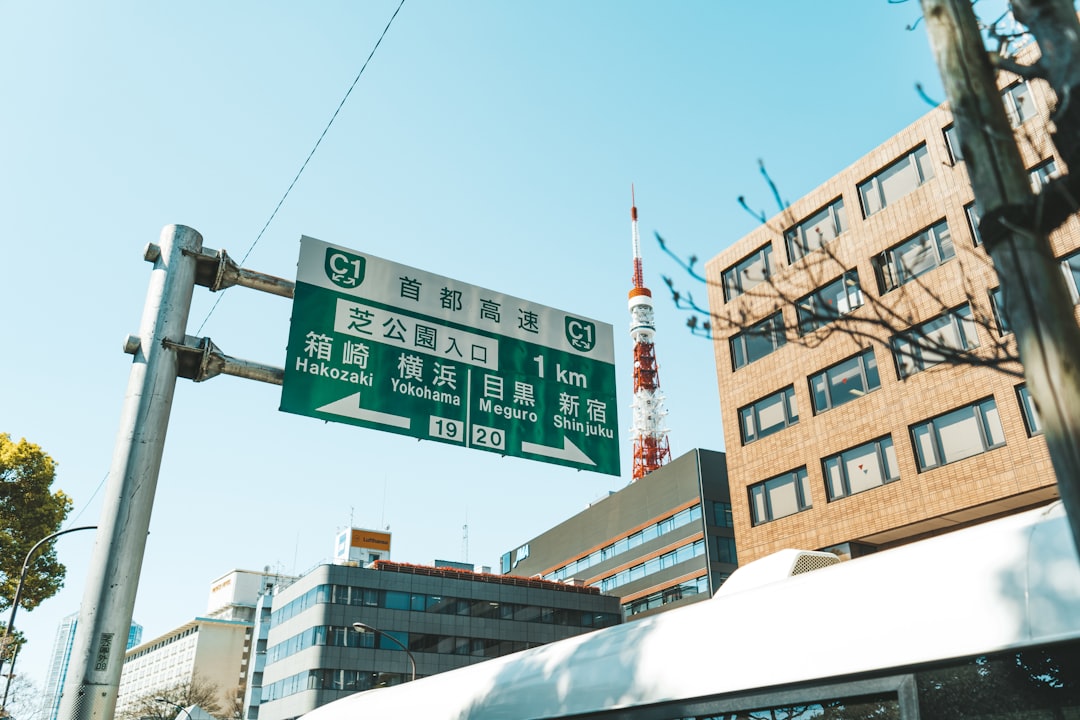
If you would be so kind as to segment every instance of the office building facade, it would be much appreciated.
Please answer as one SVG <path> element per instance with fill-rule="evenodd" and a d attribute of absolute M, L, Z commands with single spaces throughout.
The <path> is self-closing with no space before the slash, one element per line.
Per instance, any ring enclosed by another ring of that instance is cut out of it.
<path fill-rule="evenodd" d="M 321 565 L 274 596 L 258 720 L 287 720 L 355 692 L 446 671 L 619 623 L 618 601 L 590 588 L 472 572 L 454 568 L 405 565 L 381 560 L 366 568 L 353 564 Z M 364 623 L 379 632 L 356 632 L 354 622 Z"/>
<path fill-rule="evenodd" d="M 738 566 L 724 453 L 698 449 L 681 456 L 502 556 L 501 572 L 593 587 L 606 594 L 618 597 L 627 621 L 709 597 Z"/>
<path fill-rule="evenodd" d="M 233 718 L 242 701 L 246 679 L 246 663 L 252 635 L 252 623 L 247 621 L 223 620 L 199 617 L 128 651 L 125 656 L 119 687 L 115 716 L 119 718 L 128 715 L 148 698 L 184 684 L 202 685 L 215 691 L 215 699 L 223 717 Z"/>
<path fill-rule="evenodd" d="M 978 234 L 978 211 L 951 114 L 944 105 L 932 111 L 707 263 L 715 352 L 735 527 L 741 559 L 747 562 L 783 548 L 830 549 L 842 555 L 857 555 L 1051 501 L 1056 495 L 1055 481 L 1039 421 L 1022 376 L 984 367 L 946 363 L 933 346 L 972 351 L 986 358 L 1016 346 L 1001 308 L 999 281 Z M 1050 100 L 1041 84 L 1003 79 L 1001 91 L 1035 190 L 1065 169 L 1046 132 Z M 1075 216 L 1050 236 L 1052 251 L 1076 300 L 1080 273 L 1080 221 Z M 860 322 L 858 336 L 842 332 L 848 322 Z M 1060 309 L 1076 318 L 1075 307 Z"/>
<path fill-rule="evenodd" d="M 245 696 L 251 686 L 252 674 L 249 668 L 256 641 L 255 635 L 261 598 L 275 587 L 290 582 L 294 578 L 271 573 L 268 568 L 263 571 L 232 570 L 211 582 L 205 614 L 128 651 L 125 656 L 116 708 L 116 717 L 128 715 L 145 704 L 145 699 L 187 685 L 200 685 L 213 691 L 218 713 L 224 718 L 246 717 Z"/>

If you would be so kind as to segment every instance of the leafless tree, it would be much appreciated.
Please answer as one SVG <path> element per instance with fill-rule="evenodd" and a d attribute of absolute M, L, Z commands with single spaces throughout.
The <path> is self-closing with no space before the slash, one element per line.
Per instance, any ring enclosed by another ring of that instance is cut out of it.
<path fill-rule="evenodd" d="M 117 716 L 117 720 L 174 720 L 178 714 L 177 706 L 184 708 L 198 706 L 213 716 L 225 720 L 233 717 L 233 708 L 223 708 L 220 701 L 221 693 L 220 686 L 196 674 L 191 679 L 181 681 L 141 696 L 131 704 L 125 712 Z"/>
<path fill-rule="evenodd" d="M 922 337 L 911 338 L 925 351 L 937 353 L 943 361 L 984 365 L 1023 376 L 1040 415 L 1060 494 L 1070 518 L 1074 539 L 1080 547 L 1080 334 L 1065 281 L 1052 254 L 1048 236 L 1075 215 L 1080 204 L 1080 156 L 1080 23 L 1073 0 L 1012 0 L 1011 15 L 980 25 L 970 0 L 921 0 L 922 16 L 943 81 L 980 215 L 979 234 L 999 279 L 1004 312 L 1014 332 L 1011 340 L 969 352 Z M 1051 111 L 1049 136 L 1066 168 L 1037 192 L 1031 187 L 1021 154 L 998 90 L 997 75 L 1000 71 L 1046 82 L 1056 99 Z M 848 315 L 826 308 L 823 316 L 802 287 L 788 285 L 783 278 L 763 278 L 759 293 L 770 294 L 777 306 L 794 304 L 808 324 L 828 320 L 828 333 L 840 332 L 871 341 L 910 332 L 910 324 L 901 307 L 877 300 L 867 309 Z M 760 319 L 709 313 L 669 282 L 676 302 L 709 319 L 690 318 L 691 331 L 709 335 L 719 322 L 751 333 Z M 816 254 L 820 272 L 806 274 L 811 279 L 844 272 L 842 261 L 827 250 Z M 681 262 L 694 278 L 704 281 L 691 258 Z M 911 283 L 910 292 L 933 293 L 923 284 Z M 985 312 L 974 320 L 988 326 L 990 319 Z M 819 342 L 823 332 L 800 342 Z M 791 330 L 788 339 L 808 337 Z M 1015 52 L 1026 44 L 1035 52 Z M 775 199 L 780 198 L 770 180 Z"/>

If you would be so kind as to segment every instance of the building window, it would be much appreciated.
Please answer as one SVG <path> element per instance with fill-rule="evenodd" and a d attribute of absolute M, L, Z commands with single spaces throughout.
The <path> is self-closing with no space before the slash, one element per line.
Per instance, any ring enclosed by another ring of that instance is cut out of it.
<path fill-rule="evenodd" d="M 1006 112 L 1012 127 L 1018 127 L 1036 114 L 1027 81 L 1020 81 L 1003 90 L 1002 97 Z"/>
<path fill-rule="evenodd" d="M 837 199 L 786 231 L 785 236 L 789 261 L 793 263 L 832 240 L 848 228 L 846 214 L 842 197 Z"/>
<path fill-rule="evenodd" d="M 1074 304 L 1080 303 L 1080 250 L 1066 257 L 1061 260 L 1061 266 Z"/>
<path fill-rule="evenodd" d="M 1033 436 L 1044 433 L 1039 413 L 1025 384 L 1021 384 L 1016 387 L 1017 396 L 1024 419 L 1028 435 Z"/>
<path fill-rule="evenodd" d="M 930 162 L 926 146 L 923 144 L 862 183 L 858 186 L 864 217 L 868 217 L 900 199 L 933 177 L 933 168 Z"/>
<path fill-rule="evenodd" d="M 954 165 L 964 160 L 955 125 L 949 125 L 943 131 L 946 146 L 950 159 L 951 164 Z"/>
<path fill-rule="evenodd" d="M 992 313 L 999 333 L 1004 336 L 1012 332 L 1005 315 L 1005 307 L 1002 289 L 999 287 L 989 290 L 989 295 Z"/>
<path fill-rule="evenodd" d="M 636 599 L 623 605 L 624 616 L 628 618 L 634 615 L 689 597 L 708 592 L 708 576 L 706 575 L 656 592 L 644 597 Z"/>
<path fill-rule="evenodd" d="M 784 345 L 786 341 L 784 324 L 781 311 L 765 319 L 731 338 L 730 342 L 733 366 L 736 370 L 771 353 Z"/>
<path fill-rule="evenodd" d="M 772 275 L 771 259 L 772 244 L 767 244 L 733 266 L 723 271 L 722 277 L 725 301 L 729 301 L 768 280 Z"/>
<path fill-rule="evenodd" d="M 1059 175 L 1058 168 L 1055 161 L 1052 158 L 1041 163 L 1029 171 L 1029 177 L 1032 189 L 1035 194 L 1040 193 L 1043 187 Z"/>
<path fill-rule="evenodd" d="M 864 304 L 857 271 L 851 270 L 846 272 L 839 278 L 797 301 L 798 326 L 800 335 L 805 335 L 818 329 L 849 313 Z"/>
<path fill-rule="evenodd" d="M 979 229 L 980 215 L 975 203 L 970 203 L 964 208 L 974 245 L 977 247 L 981 244 L 981 237 L 979 233 Z"/>
<path fill-rule="evenodd" d="M 904 284 L 935 268 L 956 255 L 948 224 L 943 220 L 933 226 L 896 246 L 874 257 L 872 263 L 878 284 L 879 292 L 883 294 Z"/>
<path fill-rule="evenodd" d="M 731 537 L 719 536 L 710 536 L 710 541 L 713 546 L 713 551 L 711 561 L 736 565 L 738 565 L 735 540 Z"/>
<path fill-rule="evenodd" d="M 749 487 L 752 521 L 755 526 L 811 508 L 810 488 L 806 468 L 802 467 Z"/>
<path fill-rule="evenodd" d="M 947 355 L 968 350 L 978 346 L 978 340 L 970 306 L 965 304 L 925 323 L 904 334 L 895 337 L 892 341 L 893 353 L 900 379 L 904 379 L 916 373 L 930 368 L 946 360 Z"/>
<path fill-rule="evenodd" d="M 911 427 L 911 433 L 920 471 L 928 470 L 982 453 L 1005 444 L 1004 434 L 994 399 L 987 399 L 958 409 Z"/>
<path fill-rule="evenodd" d="M 702 515 L 702 505 L 696 504 L 622 538 L 598 550 L 594 551 L 544 575 L 542 579 L 561 582 L 580 574 L 589 568 L 611 559 L 639 546 L 685 525 L 701 519 Z"/>
<path fill-rule="evenodd" d="M 664 554 L 650 559 L 643 563 L 630 567 L 591 585 L 600 587 L 602 593 L 607 593 L 616 588 L 643 578 L 691 559 L 705 554 L 705 541 L 700 539 L 688 543 Z"/>
<path fill-rule="evenodd" d="M 733 528 L 732 507 L 729 502 L 713 502 L 713 524 L 718 527 Z"/>
<path fill-rule="evenodd" d="M 860 354 L 832 366 L 809 378 L 810 390 L 815 415 L 856 399 L 880 387 L 880 379 L 873 349 L 869 348 Z"/>
<path fill-rule="evenodd" d="M 740 426 L 744 445 L 772 434 L 798 422 L 797 407 L 793 387 L 789 386 L 739 410 Z"/>
<path fill-rule="evenodd" d="M 898 465 L 891 437 L 888 436 L 823 459 L 823 465 L 828 495 L 830 501 L 868 490 L 899 479 Z"/>

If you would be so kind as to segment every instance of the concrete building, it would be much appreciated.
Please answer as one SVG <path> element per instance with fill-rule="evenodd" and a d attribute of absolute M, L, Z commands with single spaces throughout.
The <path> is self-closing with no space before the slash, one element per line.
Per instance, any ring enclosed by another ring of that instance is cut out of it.
<path fill-rule="evenodd" d="M 115 713 L 116 717 L 122 717 L 148 697 L 185 683 L 212 683 L 217 689 L 217 701 L 225 717 L 232 717 L 242 698 L 246 680 L 246 662 L 252 634 L 252 623 L 247 621 L 221 620 L 199 617 L 129 651 L 125 656 Z"/>
<path fill-rule="evenodd" d="M 250 680 L 248 669 L 253 643 L 254 623 L 260 596 L 287 578 L 264 572 L 233 570 L 214 580 L 210 585 L 206 614 L 129 650 L 125 656 L 115 713 L 118 718 L 132 710 L 145 698 L 185 683 L 213 684 L 217 691 L 217 701 L 223 717 L 230 718 L 243 711 L 242 704 Z"/>
<path fill-rule="evenodd" d="M 354 563 L 321 565 L 274 596 L 258 720 L 286 720 L 357 691 L 408 680 L 414 670 L 418 677 L 446 671 L 618 623 L 620 619 L 617 599 L 600 595 L 595 589 L 521 578 L 477 573 L 454 568 L 405 565 L 381 559 L 368 568 Z M 352 624 L 359 621 L 380 630 L 376 633 L 354 631 Z"/>
<path fill-rule="evenodd" d="M 624 616 L 629 620 L 709 597 L 738 565 L 724 453 L 697 449 L 683 455 L 502 556 L 501 572 L 589 586 L 620 598 Z"/>
<path fill-rule="evenodd" d="M 62 693 L 74 640 L 79 613 L 77 612 L 63 618 L 57 629 L 48 673 L 43 691 L 43 701 L 41 712 L 42 720 L 57 720 Z M 143 627 L 134 621 L 130 626 L 126 649 L 130 649 L 141 642 Z"/>
<path fill-rule="evenodd" d="M 715 352 L 735 528 L 741 561 L 748 562 L 783 548 L 832 549 L 841 554 L 857 555 L 1051 501 L 1057 493 L 1045 442 L 1023 378 L 980 367 L 948 364 L 929 347 L 931 341 L 992 356 L 997 347 L 1016 348 L 999 306 L 997 277 L 977 234 L 978 211 L 949 110 L 943 106 L 933 110 L 707 263 Z M 1001 91 L 1036 190 L 1064 169 L 1047 136 L 1048 99 L 1043 85 L 1014 79 L 1002 81 Z M 1052 249 L 1076 298 L 1080 268 L 1080 221 L 1075 217 L 1051 236 Z M 862 337 L 832 331 L 860 318 Z M 890 330 L 871 323 L 879 317 L 904 325 Z"/>
<path fill-rule="evenodd" d="M 253 646 L 249 654 L 247 681 L 244 694 L 242 720 L 258 720 L 260 707 L 262 700 L 262 686 L 266 660 L 274 596 L 297 579 L 295 577 L 278 575 L 270 579 L 265 579 L 263 589 L 260 591 L 253 615 Z"/>

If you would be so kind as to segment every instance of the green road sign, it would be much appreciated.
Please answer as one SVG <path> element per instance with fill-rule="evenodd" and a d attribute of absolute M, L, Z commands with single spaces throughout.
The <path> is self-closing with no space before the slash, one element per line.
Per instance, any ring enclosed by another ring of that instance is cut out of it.
<path fill-rule="evenodd" d="M 309 238 L 302 238 L 280 409 L 287 412 L 619 476 L 620 472 L 612 326 Z"/>

